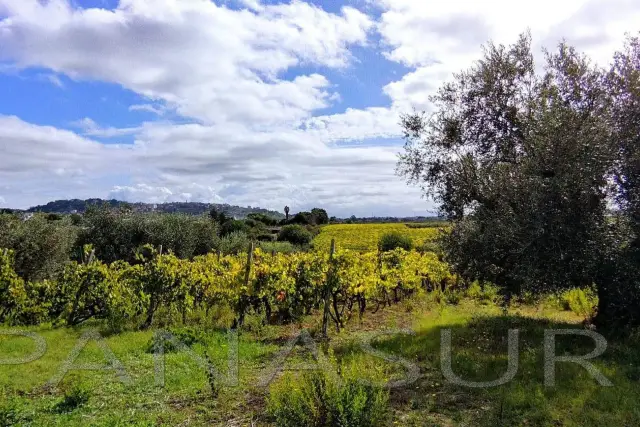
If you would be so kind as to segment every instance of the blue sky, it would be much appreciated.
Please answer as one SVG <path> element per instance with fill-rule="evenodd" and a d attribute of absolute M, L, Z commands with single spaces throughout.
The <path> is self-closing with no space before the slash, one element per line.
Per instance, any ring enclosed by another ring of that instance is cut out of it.
<path fill-rule="evenodd" d="M 525 2 L 453 0 L 448 2 L 401 0 L 261 0 L 0 0 L 0 206 L 25 207 L 61 198 L 112 197 L 130 201 L 160 202 L 180 200 L 218 202 L 281 209 L 286 203 L 295 211 L 322 205 L 333 215 L 423 215 L 432 212 L 432 203 L 394 174 L 396 155 L 402 149 L 398 116 L 413 109 L 430 110 L 429 95 L 455 72 L 470 66 L 481 54 L 481 45 L 490 39 L 509 44 L 525 29 L 531 29 L 537 52 L 565 38 L 603 65 L 622 44 L 625 32 L 638 32 L 640 3 L 626 0 L 581 0 Z"/>

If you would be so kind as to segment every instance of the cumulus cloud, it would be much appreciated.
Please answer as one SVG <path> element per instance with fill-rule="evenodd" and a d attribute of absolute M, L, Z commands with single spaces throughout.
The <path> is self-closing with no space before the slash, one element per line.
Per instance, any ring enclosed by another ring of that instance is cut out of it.
<path fill-rule="evenodd" d="M 190 185 L 183 186 L 170 189 L 166 187 L 156 187 L 143 183 L 132 186 L 114 186 L 109 193 L 109 198 L 126 201 L 133 202 L 162 203 L 173 202 L 191 202 L 219 203 L 223 200 L 218 196 L 213 188 L 206 186 L 193 183 Z"/>
<path fill-rule="evenodd" d="M 176 106 L 179 113 L 210 123 L 240 120 L 244 122 L 279 123 L 308 117 L 314 110 L 326 107 L 332 97 L 327 79 L 319 74 L 299 75 L 290 80 L 280 78 L 279 74 L 291 67 L 302 65 L 321 65 L 327 67 L 345 67 L 350 61 L 349 45 L 366 43 L 368 31 L 374 25 L 369 17 L 353 8 L 344 7 L 338 16 L 301 1 L 260 7 L 256 10 L 232 10 L 208 0 L 121 0 L 116 10 L 73 8 L 67 0 L 52 0 L 45 2 L 18 0 L 0 0 L 0 4 L 8 11 L 9 18 L 0 22 L 0 59 L 15 61 L 20 67 L 37 66 L 48 68 L 76 79 L 94 79 L 116 83 L 152 99 L 160 99 Z"/>
<path fill-rule="evenodd" d="M 51 174 L 76 176 L 112 168 L 114 163 L 127 158 L 128 150 L 117 146 L 106 146 L 97 142 L 84 138 L 70 131 L 63 130 L 48 126 L 39 126 L 25 122 L 14 116 L 0 116 L 0 176 L 6 176 L 47 175 Z"/>
<path fill-rule="evenodd" d="M 287 204 L 295 210 L 323 206 L 338 216 L 384 214 L 424 214 L 430 205 L 394 174 L 398 146 L 377 144 L 370 141 L 400 136 L 399 115 L 414 108 L 430 110 L 429 97 L 440 85 L 481 55 L 480 46 L 490 38 L 500 43 L 512 43 L 523 30 L 530 29 L 538 48 L 552 47 L 563 37 L 604 64 L 621 44 L 625 31 L 634 31 L 640 16 L 640 3 L 633 0 L 580 0 L 525 2 L 498 0 L 454 0 L 443 2 L 404 0 L 349 0 L 342 9 L 334 14 L 301 0 L 280 3 L 255 0 L 121 0 L 113 10 L 77 7 L 68 0 L 0 0 L 0 72 L 15 73 L 28 68 L 46 69 L 45 76 L 65 76 L 77 82 L 92 80 L 117 84 L 145 98 L 124 110 L 156 114 L 155 120 L 122 129 L 87 117 L 74 123 L 71 131 L 33 124 L 11 116 L 0 116 L 0 181 L 11 185 L 0 189 L 7 205 L 23 207 L 57 198 L 108 196 L 130 201 L 189 201 L 222 202 L 280 209 Z M 387 60 L 409 67 L 406 73 L 389 79 L 379 90 L 388 98 L 387 104 L 359 102 L 365 107 L 318 112 L 345 98 L 329 76 L 353 71 L 355 46 L 367 54 L 377 48 Z M 95 139 L 111 139 L 132 135 L 132 146 L 104 145 Z M 377 19 L 364 13 L 374 6 Z M 165 121 L 177 114 L 180 124 Z"/>

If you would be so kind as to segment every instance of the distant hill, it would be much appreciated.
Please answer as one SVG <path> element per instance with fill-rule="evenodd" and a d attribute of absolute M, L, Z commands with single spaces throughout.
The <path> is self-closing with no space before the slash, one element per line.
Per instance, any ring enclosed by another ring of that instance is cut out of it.
<path fill-rule="evenodd" d="M 107 204 L 112 207 L 122 207 L 127 206 L 137 212 L 180 213 L 192 215 L 199 215 L 209 213 L 211 209 L 215 207 L 219 211 L 223 211 L 228 215 L 240 219 L 244 218 L 251 213 L 262 213 L 280 219 L 286 217 L 283 213 L 256 207 L 243 207 L 226 204 L 214 204 L 194 202 L 180 202 L 156 204 L 142 203 L 132 203 L 115 200 L 89 199 L 85 200 L 74 199 L 70 200 L 60 200 L 29 208 L 26 212 L 37 212 L 66 214 L 73 213 L 84 213 L 89 206 Z"/>

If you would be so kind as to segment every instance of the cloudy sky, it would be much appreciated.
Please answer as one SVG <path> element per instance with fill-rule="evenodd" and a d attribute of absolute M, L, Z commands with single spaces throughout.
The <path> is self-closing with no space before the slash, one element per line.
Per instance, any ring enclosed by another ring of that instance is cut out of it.
<path fill-rule="evenodd" d="M 429 110 L 428 96 L 444 81 L 479 57 L 482 44 L 489 40 L 511 44 L 523 30 L 531 29 L 537 53 L 564 38 L 605 66 L 628 32 L 640 31 L 640 0 L 540 0 L 532 3 L 501 0 L 61 0 L 0 0 L 0 206 L 23 208 L 61 198 L 112 197 L 133 202 L 202 201 L 266 207 L 281 210 L 286 203 L 295 211 L 320 205 L 336 216 L 405 215 L 426 214 L 432 205 L 394 174 L 396 155 L 401 149 L 399 115 L 414 108 Z"/>

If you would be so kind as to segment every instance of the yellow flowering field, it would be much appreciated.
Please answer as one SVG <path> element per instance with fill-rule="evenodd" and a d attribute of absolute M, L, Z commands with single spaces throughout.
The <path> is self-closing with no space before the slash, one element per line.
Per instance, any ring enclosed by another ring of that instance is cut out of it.
<path fill-rule="evenodd" d="M 411 237 L 415 246 L 420 246 L 426 241 L 434 239 L 437 235 L 440 229 L 439 227 L 417 228 L 411 228 L 403 223 L 374 223 L 370 224 L 333 224 L 322 227 L 320 234 L 313 241 L 314 247 L 318 250 L 329 250 L 331 240 L 335 238 L 337 247 L 341 249 L 346 249 L 362 251 L 376 250 L 380 237 L 385 234 L 391 232 L 397 232 Z"/>

